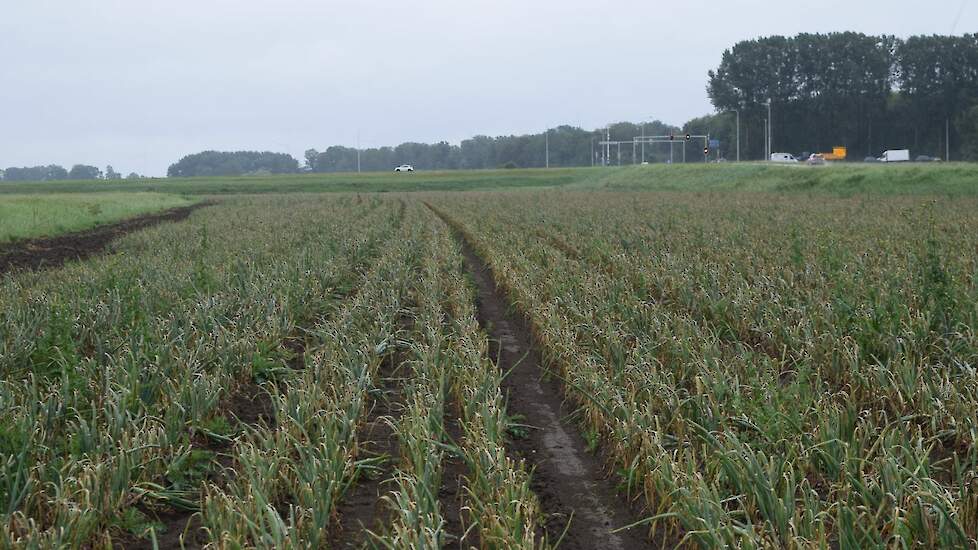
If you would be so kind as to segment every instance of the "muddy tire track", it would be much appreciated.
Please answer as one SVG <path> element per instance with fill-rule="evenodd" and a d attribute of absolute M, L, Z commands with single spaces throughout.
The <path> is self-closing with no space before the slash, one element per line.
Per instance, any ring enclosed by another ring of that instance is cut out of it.
<path fill-rule="evenodd" d="M 357 549 L 366 547 L 374 540 L 368 530 L 380 534 L 388 526 L 391 515 L 387 503 L 382 497 L 391 491 L 389 486 L 400 457 L 400 441 L 394 428 L 403 412 L 405 404 L 403 370 L 410 370 L 407 349 L 398 349 L 394 354 L 386 357 L 377 371 L 378 382 L 365 422 L 357 430 L 358 449 L 362 453 L 358 459 L 373 458 L 379 460 L 374 469 L 365 474 L 361 472 L 335 508 L 339 520 L 330 542 L 330 548 L 347 549 Z M 412 323 L 406 316 L 399 321 L 401 331 L 410 332 Z"/>
<path fill-rule="evenodd" d="M 35 270 L 56 268 L 69 261 L 82 260 L 105 251 L 113 240 L 130 233 L 166 222 L 174 222 L 184 220 L 195 210 L 216 204 L 212 202 L 203 202 L 154 214 L 150 214 L 110 224 L 99 226 L 89 230 L 51 237 L 18 241 L 8 245 L 0 246 L 0 275 L 10 271 L 24 269 Z"/>
<path fill-rule="evenodd" d="M 546 373 L 540 351 L 525 320 L 510 313 L 509 302 L 497 286 L 492 272 L 450 220 L 429 206 L 453 231 L 462 248 L 465 267 L 476 283 L 478 294 L 477 310 L 480 324 L 491 338 L 490 355 L 502 371 L 510 373 L 500 386 L 507 398 L 507 413 L 532 427 L 524 438 L 513 440 L 509 448 L 515 457 L 524 459 L 531 468 L 531 487 L 538 497 L 547 519 L 544 527 L 549 541 L 553 544 L 566 532 L 560 545 L 561 549 L 632 549 L 653 547 L 641 526 L 615 533 L 614 530 L 642 519 L 626 497 L 617 495 L 614 480 L 604 475 L 604 463 L 599 457 L 589 452 L 587 444 L 577 428 L 563 420 L 574 412 L 564 405 L 561 384 L 553 377 L 544 378 Z"/>

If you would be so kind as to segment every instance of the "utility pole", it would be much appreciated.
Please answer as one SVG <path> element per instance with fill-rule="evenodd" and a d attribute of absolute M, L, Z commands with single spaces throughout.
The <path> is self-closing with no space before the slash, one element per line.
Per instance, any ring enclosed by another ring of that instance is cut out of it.
<path fill-rule="evenodd" d="M 646 128 L 647 122 L 653 118 L 651 117 L 646 117 L 646 119 L 642 121 L 641 134 L 642 138 L 641 149 L 641 160 L 643 164 L 646 162 L 645 144 Z"/>
<path fill-rule="evenodd" d="M 770 160 L 770 156 L 773 151 L 773 130 L 772 107 L 772 102 L 770 98 L 767 103 L 768 111 L 768 153 L 766 160 Z"/>
<path fill-rule="evenodd" d="M 594 139 L 592 136 L 591 141 L 591 147 L 590 151 L 591 155 L 591 167 L 594 167 L 595 163 Z"/>
<path fill-rule="evenodd" d="M 360 135 L 358 131 L 357 136 L 357 145 L 356 150 L 357 166 L 357 170 L 358 174 L 361 173 L 361 169 L 360 148 Z"/>
<path fill-rule="evenodd" d="M 605 165 L 610 165 L 610 125 L 606 129 L 606 142 L 605 161 Z"/>
<path fill-rule="evenodd" d="M 946 131 L 945 140 L 946 152 L 945 161 L 948 162 L 950 161 L 950 157 L 949 134 L 949 116 L 946 120 Z"/>
<path fill-rule="evenodd" d="M 769 122 L 766 117 L 764 120 L 764 150 L 765 158 L 762 160 L 770 160 L 769 148 L 769 128 L 768 124 Z"/>
<path fill-rule="evenodd" d="M 545 133 L 545 167 L 549 169 L 549 127 Z"/>
<path fill-rule="evenodd" d="M 740 114 L 739 110 L 731 110 L 730 112 L 734 112 L 736 115 L 736 159 L 739 163 L 740 159 Z M 719 156 L 719 149 L 718 154 Z"/>
<path fill-rule="evenodd" d="M 642 142 L 641 147 L 641 160 L 644 164 L 645 160 L 645 121 L 643 121 L 641 131 Z"/>
<path fill-rule="evenodd" d="M 737 162 L 740 162 L 740 115 L 739 110 L 735 110 L 736 116 L 736 158 Z"/>

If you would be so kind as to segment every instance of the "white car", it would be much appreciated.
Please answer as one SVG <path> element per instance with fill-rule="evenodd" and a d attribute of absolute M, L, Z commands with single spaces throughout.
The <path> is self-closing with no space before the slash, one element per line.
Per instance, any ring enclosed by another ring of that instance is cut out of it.
<path fill-rule="evenodd" d="M 412 172 L 415 170 L 412 165 L 407 164 L 403 164 L 399 166 L 397 166 L 394 170 L 394 172 Z"/>
<path fill-rule="evenodd" d="M 772 153 L 770 157 L 770 161 L 776 163 L 799 163 L 798 159 L 792 155 L 787 153 Z"/>

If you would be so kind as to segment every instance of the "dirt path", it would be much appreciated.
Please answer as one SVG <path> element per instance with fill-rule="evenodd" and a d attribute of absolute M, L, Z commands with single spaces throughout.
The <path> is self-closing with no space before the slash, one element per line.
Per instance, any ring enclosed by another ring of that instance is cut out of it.
<path fill-rule="evenodd" d="M 18 241 L 9 245 L 0 246 L 0 275 L 18 269 L 38 269 L 59 267 L 68 261 L 84 259 L 104 251 L 113 240 L 129 233 L 165 222 L 173 222 L 185 219 L 196 209 L 214 204 L 205 202 L 138 217 L 110 224 L 99 226 L 89 230 L 52 237 Z"/>
<path fill-rule="evenodd" d="M 394 428 L 404 409 L 404 385 L 403 376 L 410 371 L 405 350 L 398 350 L 395 354 L 387 357 L 381 364 L 377 374 L 379 392 L 373 392 L 371 406 L 365 422 L 358 430 L 357 441 L 364 454 L 358 458 L 377 458 L 378 462 L 369 474 L 359 476 L 347 493 L 337 505 L 338 527 L 332 535 L 330 547 L 342 549 L 357 549 L 367 547 L 373 540 L 368 530 L 380 535 L 389 524 L 390 514 L 387 503 L 381 498 L 393 490 L 392 479 L 400 454 L 400 444 Z M 410 321 L 403 317 L 400 322 L 400 330 L 410 330 Z"/>
<path fill-rule="evenodd" d="M 561 549 L 621 549 L 652 548 L 641 527 L 617 533 L 612 530 L 639 520 L 626 499 L 617 494 L 613 481 L 604 475 L 602 460 L 587 451 L 587 444 L 576 428 L 563 420 L 572 411 L 563 405 L 559 383 L 554 379 L 542 380 L 544 373 L 540 354 L 525 323 L 508 312 L 508 302 L 497 287 L 491 272 L 464 239 L 456 235 L 462 245 L 466 268 L 477 284 L 479 322 L 492 338 L 491 353 L 501 370 L 510 373 L 501 386 L 508 397 L 507 413 L 534 427 L 525 438 L 515 440 L 509 448 L 534 468 L 531 485 L 548 517 L 545 527 L 549 540 L 554 543 L 566 529 Z"/>
<path fill-rule="evenodd" d="M 462 456 L 446 451 L 443 457 L 441 486 L 439 490 L 439 503 L 442 516 L 445 521 L 445 531 L 448 535 L 448 541 L 444 548 L 457 548 L 461 549 L 479 546 L 476 530 L 471 531 L 463 542 L 462 537 L 464 529 L 463 516 L 463 498 L 465 477 L 470 474 Z M 461 418 L 461 410 L 457 403 L 450 399 L 446 399 L 444 419 L 443 424 L 450 443 L 458 446 L 462 445 L 464 434 Z"/>

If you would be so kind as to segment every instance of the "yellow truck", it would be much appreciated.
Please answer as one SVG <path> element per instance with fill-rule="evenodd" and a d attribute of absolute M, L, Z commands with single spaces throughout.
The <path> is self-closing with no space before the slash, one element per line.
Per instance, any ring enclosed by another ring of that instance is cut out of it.
<path fill-rule="evenodd" d="M 830 161 L 842 161 L 846 160 L 847 156 L 847 147 L 838 146 L 834 147 L 831 153 L 822 153 L 821 155 L 825 160 Z"/>

